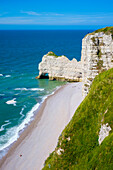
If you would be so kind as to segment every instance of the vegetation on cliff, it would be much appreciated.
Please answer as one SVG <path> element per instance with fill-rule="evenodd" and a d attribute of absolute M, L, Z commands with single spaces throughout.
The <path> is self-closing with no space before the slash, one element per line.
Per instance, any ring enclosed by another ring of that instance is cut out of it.
<path fill-rule="evenodd" d="M 107 35 L 111 34 L 113 39 L 113 26 L 110 27 L 107 27 L 99 29 L 91 33 L 86 35 L 86 36 L 89 35 L 95 35 L 93 34 L 98 33 L 102 32 Z M 95 41 L 95 37 L 93 38 L 92 36 L 93 43 Z"/>
<path fill-rule="evenodd" d="M 45 163 L 45 167 L 42 169 L 46 170 L 48 169 L 55 170 L 94 170 L 94 169 L 98 170 L 103 169 L 103 170 L 108 169 L 110 170 L 113 169 L 113 130 L 110 131 L 110 133 L 108 137 L 106 137 L 100 145 L 98 141 L 101 124 L 105 124 L 108 123 L 111 128 L 112 129 L 113 129 L 113 68 L 109 70 L 99 74 L 94 80 L 91 86 L 90 92 L 78 108 L 75 113 L 72 119 L 68 125 L 64 130 L 59 138 L 59 141 L 57 146 L 55 150 L 48 158 Z"/>
<path fill-rule="evenodd" d="M 59 57 L 53 52 L 51 51 L 47 53 L 47 56 L 52 56 Z"/>
<path fill-rule="evenodd" d="M 47 56 L 53 56 L 57 58 L 59 57 L 63 57 L 61 56 L 59 56 L 54 53 L 54 52 L 51 51 L 47 53 Z"/>
<path fill-rule="evenodd" d="M 100 29 L 96 30 L 94 33 L 104 32 L 104 33 L 108 35 L 111 34 L 112 34 L 113 37 L 113 26 L 111 27 L 107 27 Z"/>
<path fill-rule="evenodd" d="M 111 34 L 113 39 L 113 26 L 109 27 L 107 27 L 99 29 L 91 33 L 86 34 L 85 38 L 87 35 L 95 35 L 93 34 L 98 33 L 102 32 L 107 35 Z M 92 41 L 95 42 L 95 37 L 93 38 L 92 36 Z"/>

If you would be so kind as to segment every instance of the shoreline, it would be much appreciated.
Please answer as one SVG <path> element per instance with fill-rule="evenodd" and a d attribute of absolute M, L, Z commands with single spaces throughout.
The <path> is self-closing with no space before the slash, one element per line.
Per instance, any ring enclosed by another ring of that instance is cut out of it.
<path fill-rule="evenodd" d="M 22 140 L 24 140 L 26 136 L 32 132 L 33 128 L 35 128 L 36 124 L 40 121 L 41 116 L 43 113 L 44 108 L 46 104 L 46 100 L 53 95 L 63 88 L 64 88 L 65 85 L 68 85 L 66 84 L 57 88 L 50 94 L 44 99 L 45 100 L 41 102 L 40 105 L 36 111 L 34 111 L 35 113 L 33 117 L 33 120 L 30 121 L 22 131 L 22 133 L 20 130 L 19 134 L 19 138 L 15 141 L 9 146 L 8 147 L 8 151 L 5 156 L 2 157 L 2 159 L 0 159 L 0 167 L 2 166 L 4 162 L 7 158 L 7 157 L 11 155 L 14 149 L 20 144 Z"/>
<path fill-rule="evenodd" d="M 39 105 L 36 110 L 33 111 L 33 116 L 30 117 L 30 121 L 26 123 L 24 128 L 19 131 L 18 134 L 19 137 L 15 140 L 9 145 L 2 150 L 0 150 L 0 153 L 7 152 L 5 153 L 4 153 L 2 157 L 0 159 L 0 164 L 1 166 L 2 159 L 7 155 L 9 151 L 17 141 L 25 130 L 28 128 L 28 125 L 29 127 L 32 122 L 32 120 L 33 122 L 35 118 L 39 111 L 42 106 L 42 105 L 47 98 L 53 95 L 54 95 L 54 93 L 67 84 L 63 84 L 65 85 L 57 86 L 53 91 L 53 92 L 47 95 L 45 95 L 40 103 L 35 104 L 28 113 L 31 111 L 32 111 L 33 108 L 38 104 L 39 104 Z M 20 126 L 22 124 L 21 122 Z"/>
<path fill-rule="evenodd" d="M 69 84 L 64 85 L 54 91 L 54 93 L 49 95 L 43 102 L 40 106 L 37 112 L 34 117 L 34 121 L 33 119 L 30 123 L 20 135 L 20 136 L 17 140 L 12 146 L 9 150 L 7 154 L 0 160 L 0 165 L 1 169 L 3 169 L 8 170 L 7 167 L 12 166 L 13 166 L 10 162 L 14 157 L 15 159 L 15 154 L 17 155 L 18 152 L 18 158 L 17 156 L 16 161 L 17 159 L 22 160 L 23 158 L 23 156 L 22 155 L 22 159 L 19 156 L 23 150 L 23 153 L 26 146 L 27 148 L 29 145 L 25 143 L 29 142 L 32 146 L 32 137 L 34 138 L 36 135 L 37 134 L 39 141 L 39 145 L 42 142 L 44 146 L 45 146 L 47 142 L 46 140 L 44 144 L 44 139 L 48 140 L 45 138 L 44 138 L 46 135 L 45 131 L 43 136 L 41 133 L 43 132 L 43 126 L 45 126 L 47 122 L 47 128 L 50 124 L 51 126 L 51 122 L 56 120 L 54 120 L 54 116 L 50 113 L 47 113 L 48 117 L 47 118 L 45 112 L 47 112 L 52 106 L 48 105 L 48 102 L 52 103 L 53 102 L 53 110 L 55 105 L 54 101 L 58 105 L 60 101 L 60 95 L 62 98 L 64 94 L 62 94 L 65 90 L 75 86 L 75 84 L 77 85 L 77 83 L 73 83 L 69 83 Z M 60 135 L 59 132 L 60 131 L 61 133 L 62 131 L 68 123 L 73 115 L 69 115 L 65 118 L 65 115 L 62 115 L 63 119 L 62 119 L 64 122 L 62 123 L 61 121 L 60 125 L 60 129 L 59 128 L 59 126 L 57 126 L 58 122 L 57 120 L 55 128 L 56 128 L 54 132 L 57 131 L 57 128 L 59 129 L 57 133 L 57 140 Z M 53 148 L 50 147 L 50 151 L 49 152 L 47 148 L 44 149 L 49 153 L 43 153 L 46 155 L 44 155 L 47 159 L 47 155 L 55 149 L 56 143 L 56 137 L 55 135 L 53 143 L 54 141 L 55 143 Z M 31 148 L 30 148 L 30 154 L 33 156 L 37 156 L 37 157 L 41 155 L 37 153 L 33 154 L 31 154 L 31 152 L 33 152 Z M 18 170 L 26 168 L 25 167 L 25 165 L 24 165 L 26 158 L 21 162 L 23 163 L 21 168 Z M 38 169 L 41 169 L 43 164 L 39 165 Z M 64 108 L 59 107 L 58 109 L 62 110 Z M 14 165 L 17 169 L 18 169 L 15 163 L 16 163 L 15 161 Z M 47 130 L 47 135 L 51 136 L 50 135 Z M 20 149 L 18 148 L 22 148 L 19 150 L 21 151 L 19 154 L 18 150 Z M 37 142 L 35 147 L 39 147 L 38 146 Z M 79 101 L 81 104 L 82 99 L 80 98 L 81 101 Z M 71 108 L 67 108 L 71 110 L 73 109 Z M 35 136 L 33 136 L 33 133 L 35 133 Z M 31 170 L 29 169 L 32 169 L 28 167 L 27 169 Z M 35 157 L 32 161 L 32 163 L 34 159 L 36 159 Z M 44 163 L 45 160 L 43 160 L 43 163 Z M 43 141 L 40 142 L 40 139 L 41 140 Z M 56 114 L 58 114 L 54 112 L 56 111 L 53 112 Z M 63 127 L 61 127 L 62 125 L 63 124 Z M 71 98 L 72 100 L 74 99 L 72 98 Z M 71 103 L 70 107 L 72 105 Z M 65 111 L 61 112 L 64 113 L 64 112 Z M 40 138 L 41 136 L 42 138 L 42 139 Z M 29 166 L 33 167 L 30 165 L 29 165 Z M 71 100 L 70 103 L 72 102 Z M 75 107 L 75 109 L 74 112 L 76 109 Z M 78 84 L 80 84 L 79 82 Z M 57 101 L 58 99 L 59 101 Z M 57 117 L 55 118 L 57 119 Z M 66 119 L 65 121 L 64 120 L 65 119 Z M 54 122 L 53 123 L 54 126 Z M 78 108 L 78 105 L 77 106 Z M 47 119 L 49 120 L 46 120 Z M 54 136 L 54 133 L 53 134 Z"/>

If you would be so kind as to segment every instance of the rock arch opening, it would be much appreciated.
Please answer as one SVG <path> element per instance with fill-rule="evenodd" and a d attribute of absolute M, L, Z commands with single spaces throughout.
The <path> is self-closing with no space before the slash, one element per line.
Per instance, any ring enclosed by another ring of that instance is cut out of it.
<path fill-rule="evenodd" d="M 40 79 L 49 79 L 49 74 L 48 73 L 44 73 L 40 75 Z"/>

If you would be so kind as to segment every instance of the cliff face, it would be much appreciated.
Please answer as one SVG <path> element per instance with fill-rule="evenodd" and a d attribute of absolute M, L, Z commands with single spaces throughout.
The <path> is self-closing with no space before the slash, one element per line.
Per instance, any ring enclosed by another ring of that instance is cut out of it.
<path fill-rule="evenodd" d="M 49 53 L 43 56 L 42 61 L 39 65 L 39 74 L 38 78 L 44 78 L 44 77 L 47 73 L 50 80 L 52 80 L 57 79 L 55 80 L 70 81 L 83 81 L 83 86 L 82 90 L 84 98 L 87 94 L 88 94 L 90 86 L 96 75 L 105 70 L 107 70 L 113 67 L 113 27 L 107 27 L 102 29 L 101 29 L 87 35 L 83 38 L 82 43 L 82 52 L 81 61 L 79 62 L 75 59 L 74 58 L 71 62 L 67 57 L 63 56 L 56 56 L 53 52 L 49 52 Z"/>
<path fill-rule="evenodd" d="M 78 60 L 74 59 L 70 61 L 67 57 L 63 56 L 56 56 L 53 52 L 49 52 L 49 53 L 43 56 L 42 61 L 39 65 L 39 74 L 38 78 L 43 78 L 47 76 L 48 74 L 49 79 L 52 80 L 57 79 L 55 80 L 68 81 L 82 81 L 82 67 L 81 69 L 82 65 L 81 62 L 77 62 L 77 61 Z"/>
<path fill-rule="evenodd" d="M 96 75 L 97 75 L 101 72 L 108 69 L 113 67 L 113 43 L 112 32 L 109 31 L 112 30 L 113 30 L 112 26 L 111 29 L 110 28 L 108 32 L 107 29 L 109 28 L 101 29 L 103 30 L 98 30 L 95 32 L 87 35 L 82 41 L 82 55 L 81 59 L 82 63 L 82 69 L 83 87 L 83 96 L 86 96 L 89 90 L 89 88 L 92 82 Z"/>

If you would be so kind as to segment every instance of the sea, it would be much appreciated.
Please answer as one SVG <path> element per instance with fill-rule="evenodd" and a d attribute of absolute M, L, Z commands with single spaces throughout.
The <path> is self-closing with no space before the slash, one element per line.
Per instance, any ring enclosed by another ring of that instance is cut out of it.
<path fill-rule="evenodd" d="M 33 120 L 35 115 L 41 104 L 49 95 L 53 94 L 55 90 L 66 83 L 57 81 L 50 81 L 47 79 L 35 79 L 39 72 L 38 65 L 41 61 L 43 56 L 50 51 L 53 51 L 57 55 L 66 55 L 71 61 L 74 57 L 79 61 L 81 58 L 81 54 L 82 38 L 87 34 L 93 30 L 1 30 L 0 33 L 0 159 L 7 153 L 10 147 L 18 138 L 20 134 L 29 124 Z"/>

